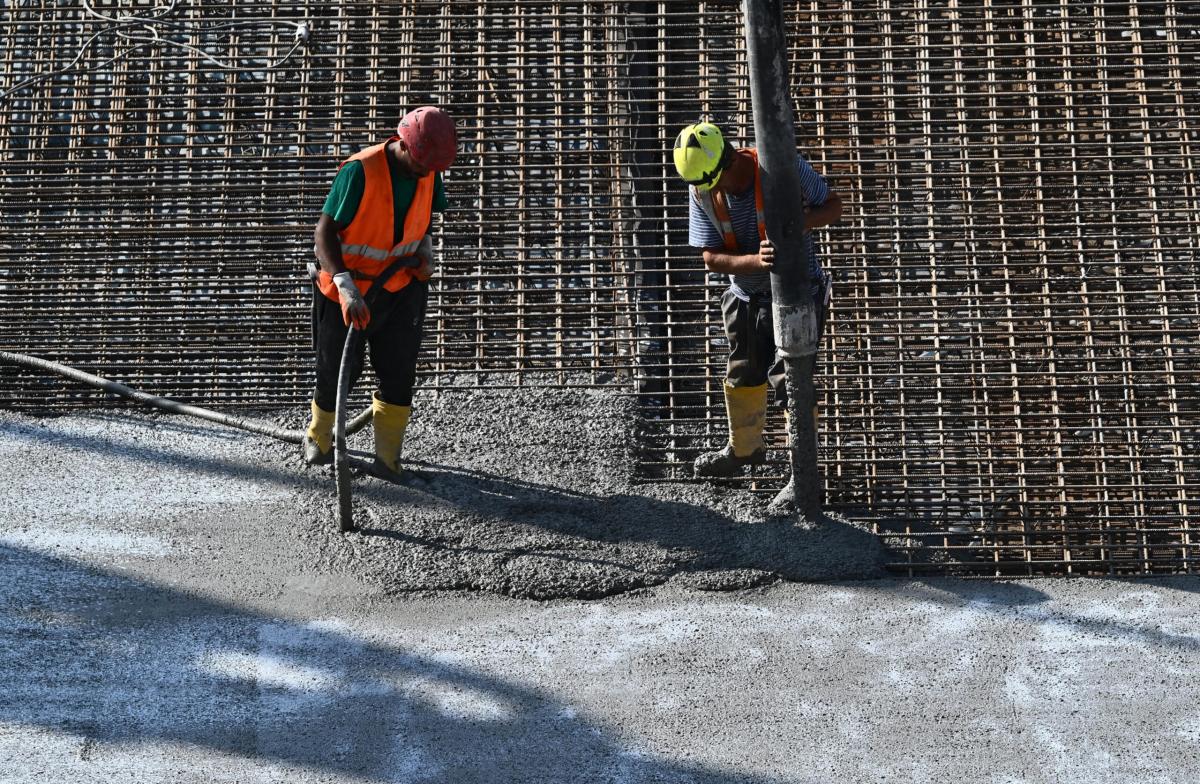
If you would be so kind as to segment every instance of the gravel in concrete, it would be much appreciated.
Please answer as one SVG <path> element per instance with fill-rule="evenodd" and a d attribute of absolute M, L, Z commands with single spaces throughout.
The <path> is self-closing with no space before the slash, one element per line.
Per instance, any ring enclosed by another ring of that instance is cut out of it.
<path fill-rule="evenodd" d="M 669 582 L 713 590 L 739 589 L 777 581 L 880 577 L 884 551 L 878 539 L 862 527 L 832 515 L 812 529 L 766 516 L 766 500 L 746 492 L 688 483 L 650 484 L 636 480 L 637 418 L 632 399 L 604 390 L 544 389 L 462 391 L 418 401 L 405 450 L 412 471 L 402 487 L 364 476 L 355 486 L 357 534 L 346 536 L 336 531 L 336 507 L 327 470 L 311 470 L 308 491 L 299 497 L 298 509 L 309 511 L 305 539 L 331 567 L 366 576 L 391 592 L 433 589 L 477 590 L 525 598 L 596 598 Z M 272 449 L 273 465 L 283 472 L 295 462 L 292 448 Z M 372 449 L 369 432 L 362 433 L 353 444 L 367 454 Z"/>

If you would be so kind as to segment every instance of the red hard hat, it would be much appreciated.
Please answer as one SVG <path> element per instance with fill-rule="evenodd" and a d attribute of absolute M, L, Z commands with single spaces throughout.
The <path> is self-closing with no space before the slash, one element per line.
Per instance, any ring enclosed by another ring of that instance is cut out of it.
<path fill-rule="evenodd" d="M 446 171 L 455 160 L 457 144 L 455 124 L 448 114 L 438 107 L 423 106 L 408 113 L 400 120 L 397 133 L 404 142 L 410 153 L 417 162 L 433 171 Z"/>

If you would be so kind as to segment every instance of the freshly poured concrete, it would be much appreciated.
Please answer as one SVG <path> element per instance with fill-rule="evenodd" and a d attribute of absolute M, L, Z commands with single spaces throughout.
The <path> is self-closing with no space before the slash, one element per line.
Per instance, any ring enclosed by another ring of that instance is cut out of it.
<path fill-rule="evenodd" d="M 839 520 L 808 531 L 764 518 L 756 498 L 699 485 L 641 485 L 632 479 L 633 421 L 621 398 L 600 393 L 520 391 L 449 394 L 420 402 L 407 449 L 423 474 L 400 488 L 360 478 L 356 506 L 363 532 L 336 534 L 332 483 L 326 471 L 301 467 L 295 448 L 243 433 L 137 411 L 93 412 L 47 420 L 0 414 L 0 781 L 476 782 L 1193 781 L 1200 775 L 1200 579 L 901 582 L 881 577 L 882 546 L 868 533 Z"/>

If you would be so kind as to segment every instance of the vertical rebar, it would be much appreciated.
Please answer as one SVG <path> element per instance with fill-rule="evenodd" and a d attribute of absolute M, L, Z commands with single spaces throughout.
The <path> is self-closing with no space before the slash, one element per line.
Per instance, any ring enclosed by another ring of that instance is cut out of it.
<path fill-rule="evenodd" d="M 697 450 L 725 428 L 719 389 L 726 348 L 713 292 L 686 240 L 685 192 L 664 153 L 675 133 L 703 110 L 741 142 L 753 121 L 739 3 L 508 1 L 339 5 L 306 0 L 177 4 L 154 41 L 127 41 L 114 26 L 73 60 L 97 28 L 69 4 L 32 0 L 0 9 L 0 211 L 8 231 L 0 243 L 0 342 L 203 406 L 305 405 L 311 391 L 307 282 L 296 272 L 311 255 L 311 229 L 339 161 L 389 130 L 398 109 L 443 99 L 460 122 L 461 156 L 445 179 L 450 207 L 438 229 L 442 268 L 431 290 L 421 394 L 472 384 L 603 384 L 633 376 L 640 406 L 639 467 L 645 476 L 685 480 Z M 844 220 L 821 234 L 822 254 L 836 274 L 836 329 L 822 347 L 821 464 L 833 504 L 884 519 L 904 541 L 893 560 L 902 571 L 938 570 L 969 550 L 971 572 L 1134 574 L 1196 568 L 1200 365 L 1200 293 L 1194 277 L 1200 234 L 1200 179 L 1195 78 L 1200 61 L 1194 2 L 1076 3 L 1069 0 L 880 0 L 870 4 L 805 0 L 785 7 L 793 107 L 806 150 L 844 199 Z M 96 403 L 95 394 L 13 367 L 0 370 L 0 407 L 59 413 Z M 311 22 L 312 40 L 276 71 L 259 67 L 288 48 L 297 22 Z M 780 458 L 736 486 L 775 489 L 788 468 Z M 770 448 L 785 446 L 777 425 L 766 432 Z M 231 62 L 225 69 L 174 41 Z"/>

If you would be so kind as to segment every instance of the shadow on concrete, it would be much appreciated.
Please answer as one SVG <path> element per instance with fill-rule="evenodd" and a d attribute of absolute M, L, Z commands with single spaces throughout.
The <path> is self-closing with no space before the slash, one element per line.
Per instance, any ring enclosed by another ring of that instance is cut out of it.
<path fill-rule="evenodd" d="M 614 731 L 545 692 L 452 663 L 455 653 L 416 655 L 397 645 L 363 641 L 332 622 L 299 622 L 282 620 L 21 548 L 0 546 L 0 724 L 37 727 L 76 737 L 83 755 L 103 755 L 105 744 L 180 743 L 264 764 L 290 766 L 369 781 L 417 780 L 452 783 L 526 781 L 565 782 L 656 781 L 728 784 L 768 781 L 646 756 L 620 744 Z M 149 754 L 170 757 L 177 752 L 167 747 Z"/>
<path fill-rule="evenodd" d="M 1200 573 L 1190 575 L 1167 575 L 1149 578 L 1131 578 L 1129 582 L 1137 582 L 1161 587 L 1182 592 L 1195 593 L 1200 594 Z"/>
<path fill-rule="evenodd" d="M 40 427 L 32 419 L 27 423 L 3 422 L 3 429 L 9 431 L 11 436 L 18 436 L 50 446 L 84 451 L 133 460 L 148 466 L 164 470 L 183 469 L 197 472 L 223 474 L 289 488 L 298 488 L 309 480 L 300 464 L 295 471 L 267 467 L 254 458 L 256 449 L 277 448 L 277 443 L 265 437 L 216 426 L 195 425 L 179 418 L 165 417 L 150 420 L 143 417 L 122 417 L 117 415 L 90 413 L 76 418 L 104 423 L 134 420 L 151 433 L 172 433 L 185 436 L 219 438 L 223 435 L 241 440 L 246 446 L 245 460 L 215 458 L 183 452 L 169 442 L 162 446 L 151 446 L 108 438 L 88 436 Z"/>
<path fill-rule="evenodd" d="M 721 494 L 686 485 L 661 485 L 640 495 L 629 482 L 617 481 L 595 492 L 582 492 L 550 483 L 534 483 L 482 471 L 416 461 L 418 471 L 405 487 L 367 478 L 354 484 L 355 503 L 369 502 L 383 510 L 383 524 L 368 524 L 359 532 L 373 537 L 478 556 L 529 557 L 523 568 L 544 586 L 523 591 L 523 578 L 514 579 L 515 590 L 500 584 L 483 588 L 521 596 L 594 598 L 661 583 L 680 575 L 697 580 L 698 587 L 722 590 L 749 587 L 775 579 L 813 581 L 883 577 L 884 549 L 877 536 L 868 531 L 829 517 L 816 528 L 797 527 L 792 519 L 766 519 L 761 508 L 724 512 L 707 502 L 719 500 Z M 279 445 L 257 436 L 230 433 L 245 444 L 246 459 L 189 453 L 170 443 L 150 444 L 90 436 L 16 424 L 19 436 L 54 447 L 87 451 L 132 460 L 157 470 L 224 475 L 304 493 L 327 486 L 331 501 L 335 489 L 328 469 L 279 468 L 255 457 L 255 449 L 277 449 Z M 461 544 L 461 536 L 405 526 L 403 519 L 413 507 L 428 502 L 449 505 L 455 514 L 442 518 L 444 528 L 456 525 L 461 529 L 497 520 L 542 530 L 551 540 L 543 547 L 521 549 L 498 539 L 485 546 Z M 168 431 L 182 435 L 211 435 L 213 430 L 171 420 Z M 541 564 L 570 565 L 565 576 L 554 575 L 544 581 L 535 573 Z M 468 580 L 461 587 L 480 587 Z"/>
<path fill-rule="evenodd" d="M 1035 587 L 1020 582 L 942 578 L 927 581 L 899 583 L 888 588 L 891 592 L 915 600 L 930 602 L 958 609 L 970 609 L 985 613 L 1008 615 L 1034 625 L 1053 624 L 1072 629 L 1080 633 L 1102 637 L 1117 636 L 1155 646 L 1190 652 L 1200 651 L 1200 637 L 1174 634 L 1159 627 L 1142 626 L 1108 617 L 1091 618 L 1054 609 L 1048 604 L 1052 597 Z M 1084 578 L 1042 578 L 1106 586 L 1118 583 L 1132 593 L 1140 592 L 1150 585 L 1168 587 L 1200 593 L 1200 577 L 1183 577 L 1167 581 L 1139 579 Z M 1119 592 L 1107 597 L 1108 602 L 1122 597 Z"/>
<path fill-rule="evenodd" d="M 625 492 L 582 492 L 544 483 L 535 483 L 476 470 L 415 461 L 416 470 L 405 485 L 397 488 L 380 482 L 362 485 L 358 498 L 402 510 L 424 500 L 444 503 L 479 521 L 501 521 L 534 527 L 585 546 L 649 545 L 661 561 L 655 571 L 661 582 L 673 573 L 749 570 L 798 581 L 875 578 L 883 576 L 884 549 L 874 533 L 827 516 L 815 527 L 800 527 L 794 518 L 767 518 L 764 503 L 745 498 L 759 507 L 740 510 L 736 517 L 705 504 Z M 576 553 L 548 549 L 542 557 L 611 565 L 630 562 L 604 557 L 608 548 L 590 551 L 581 546 Z M 429 545 L 455 546 L 391 527 L 372 525 L 359 530 L 361 534 Z M 486 549 L 466 546 L 461 551 L 487 555 L 505 551 L 502 547 Z M 685 486 L 659 486 L 671 489 L 687 490 Z"/>

